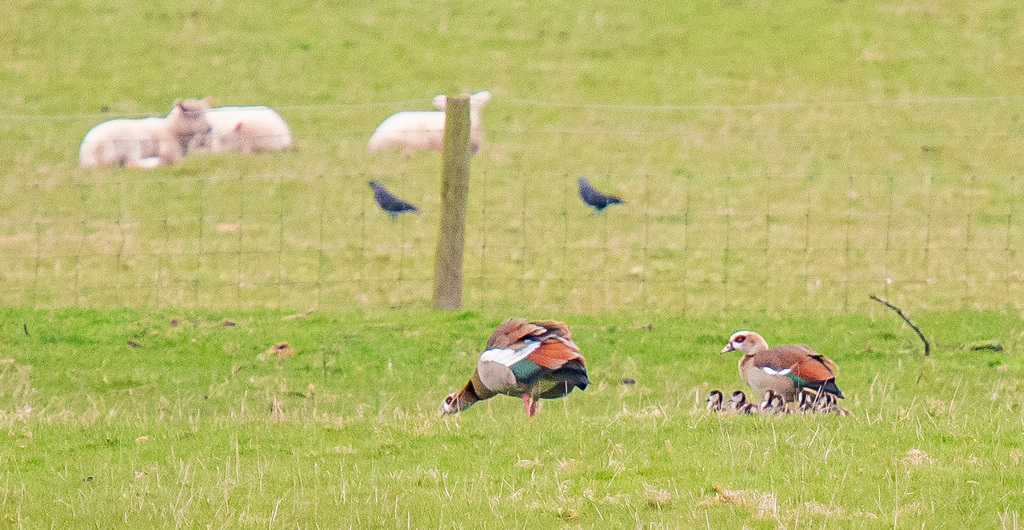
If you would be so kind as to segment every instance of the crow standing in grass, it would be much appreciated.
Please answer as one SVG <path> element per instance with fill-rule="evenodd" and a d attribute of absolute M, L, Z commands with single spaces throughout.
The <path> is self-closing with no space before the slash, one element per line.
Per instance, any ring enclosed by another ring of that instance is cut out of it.
<path fill-rule="evenodd" d="M 392 217 L 404 212 L 411 212 L 418 213 L 419 209 L 414 205 L 398 198 L 386 190 L 380 182 L 376 181 L 370 181 L 369 185 L 373 190 L 375 202 L 379 205 L 382 210 Z"/>
<path fill-rule="evenodd" d="M 580 198 L 588 205 L 594 207 L 596 211 L 601 211 L 609 205 L 614 204 L 624 203 L 624 201 L 617 197 L 603 193 L 592 187 L 588 180 L 581 176 L 578 180 Z"/>

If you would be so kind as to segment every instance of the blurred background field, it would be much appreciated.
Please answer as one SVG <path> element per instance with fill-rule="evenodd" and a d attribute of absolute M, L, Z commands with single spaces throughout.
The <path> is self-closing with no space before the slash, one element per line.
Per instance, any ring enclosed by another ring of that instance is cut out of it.
<path fill-rule="evenodd" d="M 278 4 L 270 6 L 77 2 L 58 10 L 30 1 L 1 7 L 7 25 L 0 57 L 5 94 L 0 99 L 0 212 L 0 289 L 3 304 L 26 307 L 363 308 L 429 308 L 439 203 L 439 154 L 366 153 L 365 142 L 381 119 L 400 109 L 429 109 L 432 95 L 491 89 L 495 99 L 484 108 L 485 147 L 473 160 L 466 260 L 466 307 L 562 310 L 632 310 L 702 314 L 735 308 L 842 313 L 863 310 L 872 291 L 921 308 L 1020 310 L 1022 218 L 1020 211 L 1024 97 L 1020 93 L 1020 14 L 1000 1 L 967 7 L 955 2 L 894 2 L 862 7 L 841 3 L 657 3 L 625 11 L 611 4 L 531 6 Z M 210 95 L 217 104 L 266 104 L 277 108 L 292 127 L 296 150 L 281 154 L 197 157 L 156 171 L 77 169 L 77 145 L 90 126 L 111 117 L 166 113 L 175 97 Z M 425 211 L 390 223 L 372 202 L 366 180 L 378 179 Z M 574 196 L 579 175 L 626 199 L 627 205 L 594 217 Z M 57 18 L 60 28 L 39 29 Z"/>
<path fill-rule="evenodd" d="M 523 527 L 1020 527 L 1022 459 L 1024 172 L 1024 13 L 1010 1 L 899 0 L 866 3 L 826 1 L 565 2 L 166 2 L 12 0 L 0 4 L 0 330 L 7 347 L 0 366 L 0 517 L 19 527 Z M 211 96 L 217 105 L 270 105 L 291 125 L 296 149 L 283 153 L 189 157 L 182 165 L 148 170 L 78 168 L 78 144 L 90 127 L 108 118 L 165 115 L 176 97 Z M 484 146 L 472 162 L 462 312 L 429 312 L 438 221 L 439 154 L 366 153 L 366 141 L 381 119 L 400 109 L 429 109 L 432 96 L 485 90 L 495 97 L 483 110 Z M 441 398 L 465 382 L 491 329 L 512 315 L 566 320 L 587 359 L 593 385 L 525 420 L 517 400 L 496 398 L 449 419 L 436 415 Z M 706 415 L 701 401 L 710 388 L 738 389 L 735 357 L 717 354 L 731 331 L 758 329 L 773 343 L 806 342 L 836 360 L 850 418 L 797 414 L 778 418 Z M 390 221 L 373 202 L 368 180 L 379 180 L 424 212 Z M 628 202 L 595 216 L 575 196 L 580 175 Z M 932 342 L 933 356 L 924 359 L 916 335 L 868 295 L 880 295 L 906 309 Z M 296 351 L 288 360 L 266 355 L 280 341 Z"/>

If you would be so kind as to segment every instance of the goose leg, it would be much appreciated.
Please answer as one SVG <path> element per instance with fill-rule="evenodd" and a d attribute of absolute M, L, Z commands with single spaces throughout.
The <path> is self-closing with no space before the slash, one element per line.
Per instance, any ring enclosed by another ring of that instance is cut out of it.
<path fill-rule="evenodd" d="M 524 393 L 523 396 L 524 406 L 524 410 L 529 417 L 531 417 L 535 414 L 536 410 L 536 402 L 529 393 Z"/>

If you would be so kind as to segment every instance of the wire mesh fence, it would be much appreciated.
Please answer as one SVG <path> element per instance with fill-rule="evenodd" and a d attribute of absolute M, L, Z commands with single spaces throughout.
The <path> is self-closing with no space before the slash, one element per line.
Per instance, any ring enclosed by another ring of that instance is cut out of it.
<path fill-rule="evenodd" d="M 781 108 L 682 109 L 689 119 L 651 119 L 667 109 L 559 107 L 523 100 L 493 114 L 485 145 L 473 160 L 466 234 L 464 307 L 540 311 L 635 311 L 705 313 L 731 309 L 839 313 L 863 310 L 872 292 L 919 308 L 1021 310 L 1024 302 L 1020 165 L 1007 152 L 1021 148 L 1021 127 L 1004 113 L 1019 111 L 1020 102 L 986 101 L 956 128 L 958 102 L 927 103 L 944 127 L 935 130 L 914 124 L 918 107 L 898 113 L 877 105 Z M 28 172 L 5 177 L 0 205 L 0 304 L 6 306 L 69 307 L 353 309 L 426 308 L 431 307 L 433 259 L 438 229 L 439 160 L 437 154 L 365 153 L 366 133 L 382 112 L 375 106 L 331 110 L 331 125 L 310 109 L 281 109 L 293 128 L 297 149 L 291 152 L 189 158 L 183 165 L 153 170 L 78 170 L 73 156 L 53 157 L 52 152 L 75 152 L 78 125 L 44 135 L 42 151 L 25 152 L 33 138 L 7 140 L 21 149 L 9 163 Z M 369 180 L 381 180 L 397 195 L 419 206 L 422 213 L 388 217 L 373 201 Z M 598 214 L 576 196 L 579 176 L 626 201 Z M 345 129 L 336 123 L 361 121 L 372 125 Z M 826 131 L 828 123 L 843 125 L 841 134 Z M 523 109 L 535 113 L 526 126 Z"/>

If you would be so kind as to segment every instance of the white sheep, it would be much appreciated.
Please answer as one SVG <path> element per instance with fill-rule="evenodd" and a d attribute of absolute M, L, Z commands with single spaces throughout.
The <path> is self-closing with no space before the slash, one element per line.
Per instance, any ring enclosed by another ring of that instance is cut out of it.
<path fill-rule="evenodd" d="M 286 122 L 274 109 L 264 106 L 227 106 L 210 109 L 205 115 L 212 127 L 211 135 L 197 137 L 196 149 L 220 153 L 238 150 L 246 154 L 254 151 L 269 150 L 279 151 L 289 149 L 292 144 L 292 137 Z"/>
<path fill-rule="evenodd" d="M 372 152 L 396 148 L 400 148 L 407 153 L 423 149 L 429 149 L 440 151 L 442 147 L 445 119 L 446 95 L 438 95 L 433 100 L 433 104 L 439 111 L 401 111 L 386 118 L 375 130 L 368 142 L 368 149 Z M 481 112 L 483 105 L 491 99 L 490 91 L 482 91 L 470 96 L 470 151 L 474 154 L 479 150 L 484 135 L 481 122 Z"/>
<path fill-rule="evenodd" d="M 189 144 L 195 136 L 210 133 L 211 127 L 205 115 L 210 106 L 210 98 L 176 100 L 170 112 L 165 118 L 117 119 L 100 123 L 91 129 L 83 138 L 80 148 L 80 166 L 93 167 L 104 165 L 148 168 L 180 162 L 184 158 Z"/>

